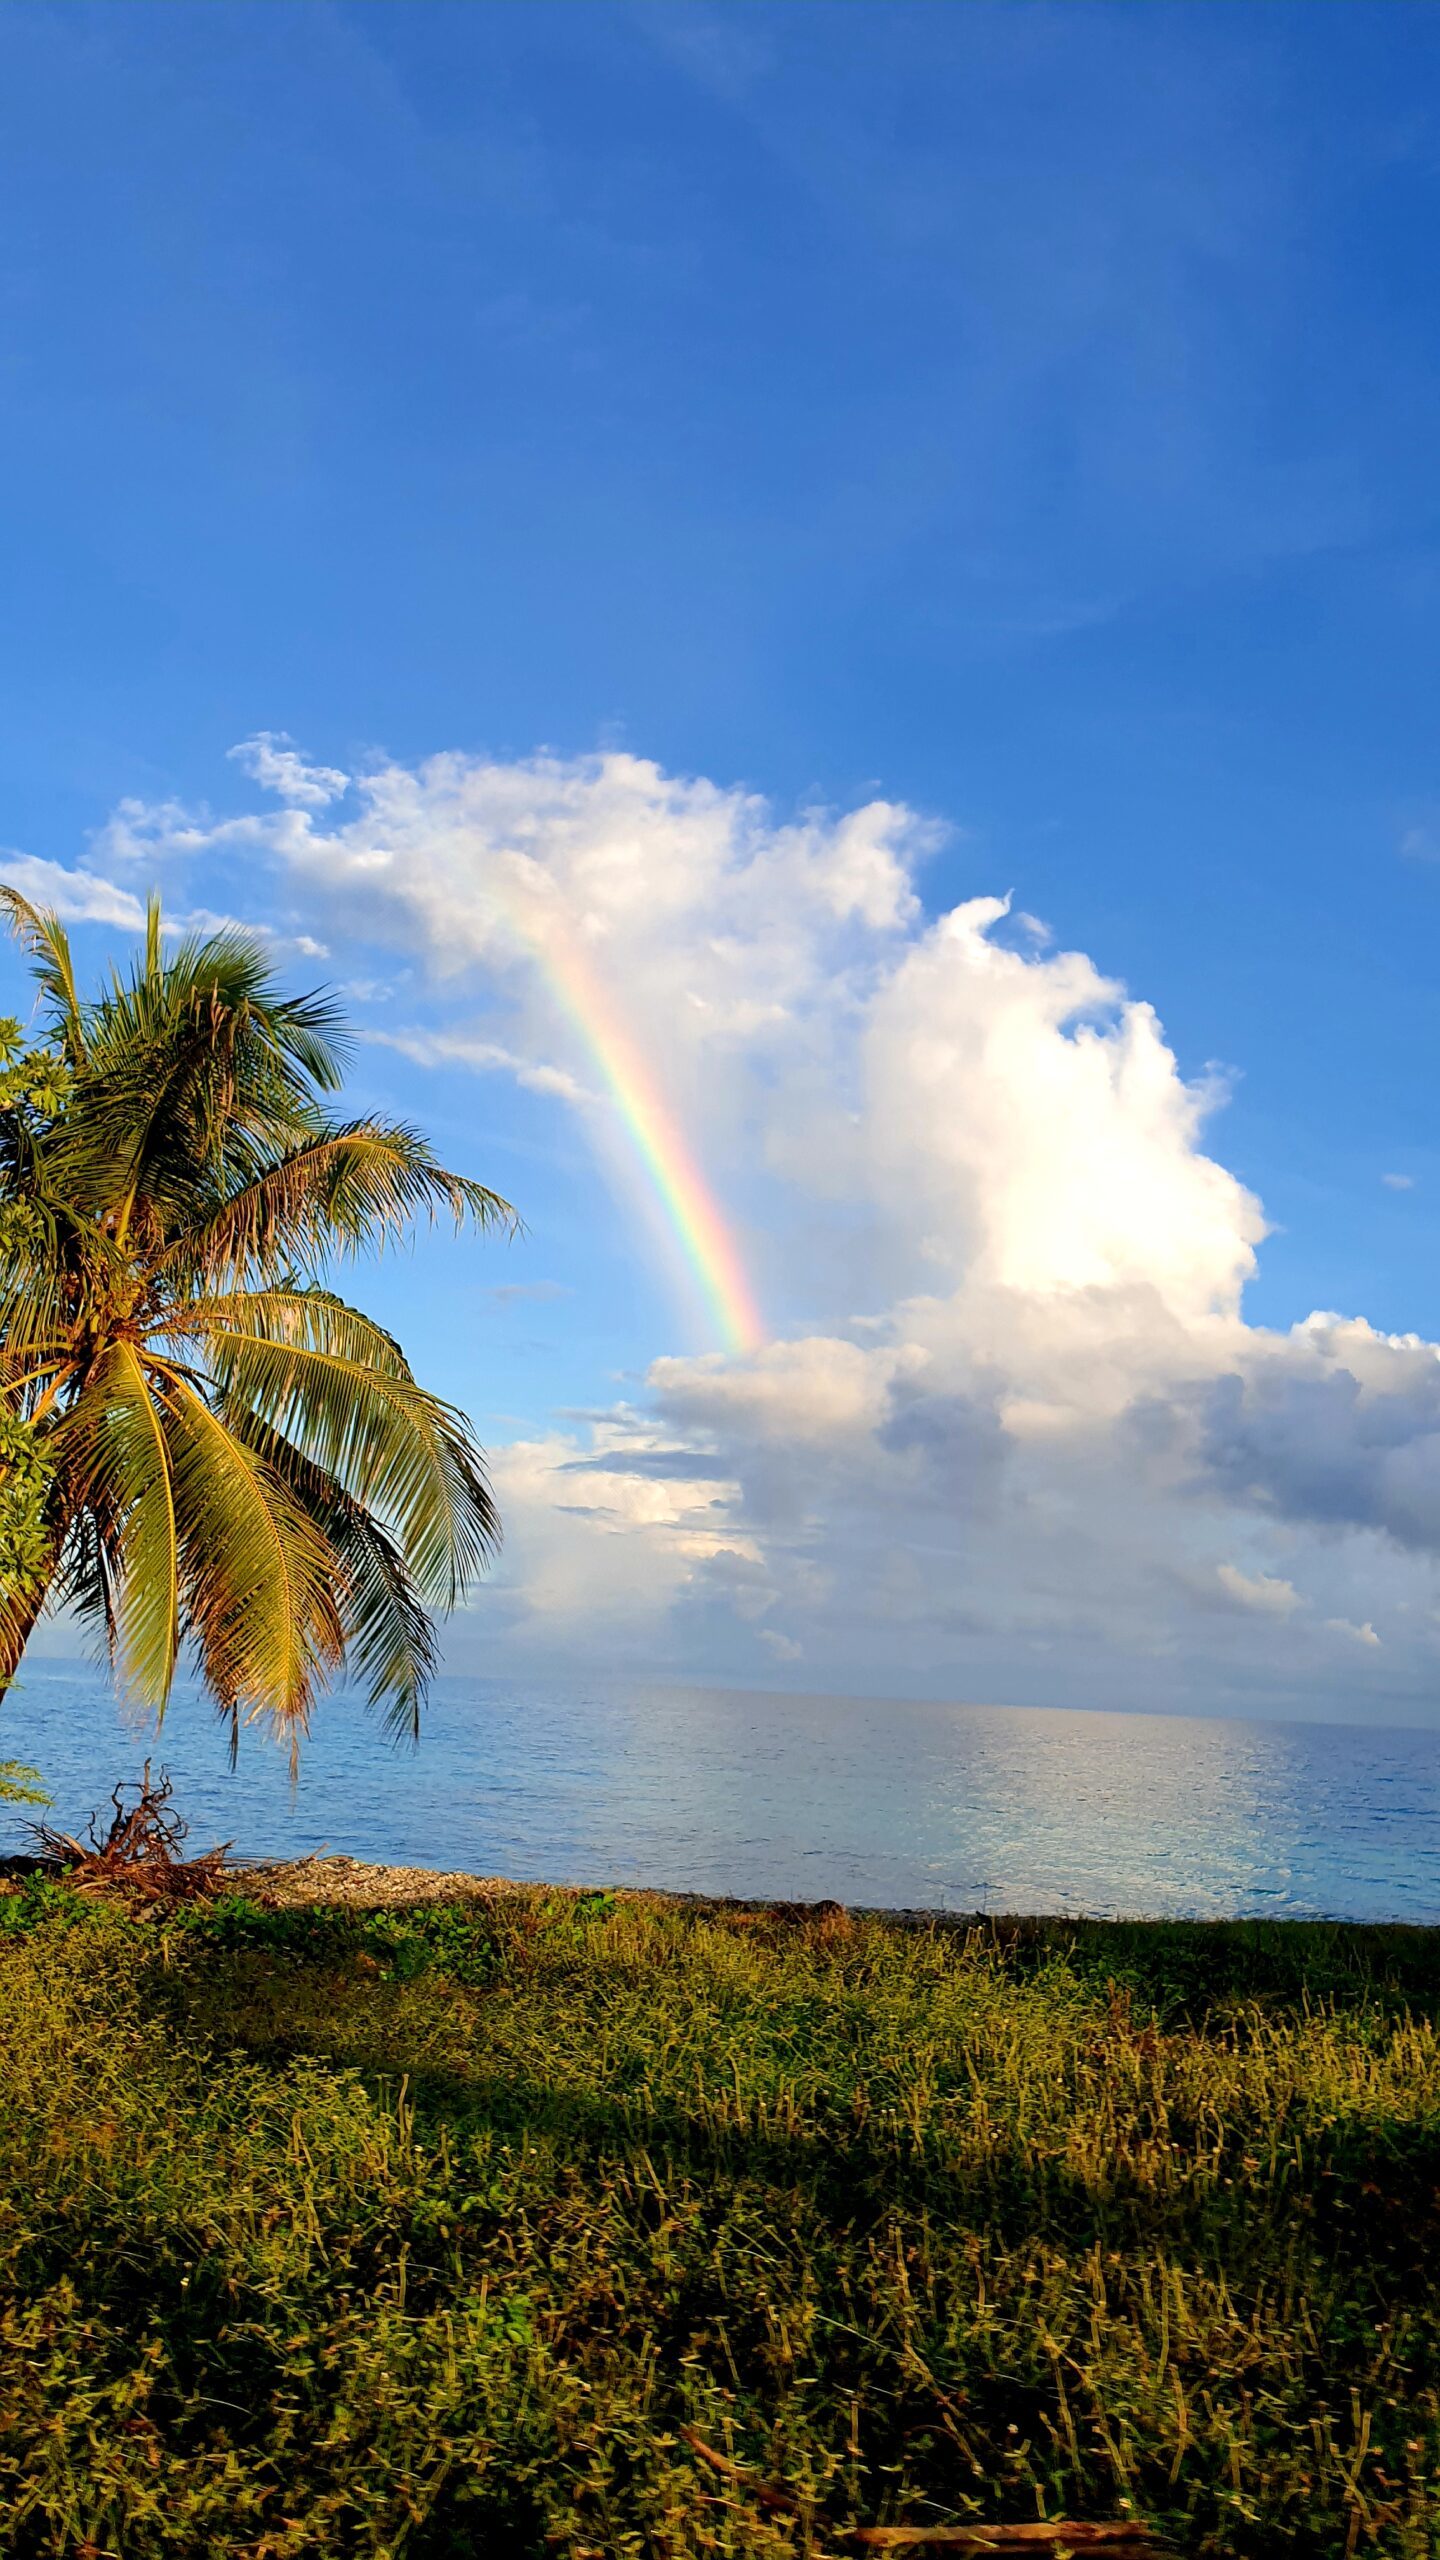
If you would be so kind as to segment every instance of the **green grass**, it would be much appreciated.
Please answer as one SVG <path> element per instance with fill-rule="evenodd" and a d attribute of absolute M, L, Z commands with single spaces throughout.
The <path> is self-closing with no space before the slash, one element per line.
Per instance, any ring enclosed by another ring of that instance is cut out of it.
<path fill-rule="evenodd" d="M 1440 2554 L 1440 1940 L 1400 1930 L 1034 1924 L 967 1934 L 519 1891 L 491 1905 L 362 1919 L 227 1907 L 184 1923 L 130 1922 L 45 1888 L 0 1900 L 0 2533 L 5 2554 L 232 2555 L 781 2555 L 807 2549 L 804 2532 L 699 2464 L 680 2426 L 812 2496 L 838 2521 L 1137 2514 L 1192 2554 Z"/>

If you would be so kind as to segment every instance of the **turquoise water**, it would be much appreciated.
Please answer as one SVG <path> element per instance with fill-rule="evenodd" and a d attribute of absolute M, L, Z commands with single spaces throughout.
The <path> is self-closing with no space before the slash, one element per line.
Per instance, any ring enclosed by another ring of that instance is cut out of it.
<path fill-rule="evenodd" d="M 219 1727 L 193 1695 L 176 1699 L 161 1741 L 129 1729 L 98 1672 L 37 1663 L 0 1711 L 0 1754 L 41 1766 L 65 1828 L 74 1828 L 150 1753 L 168 1767 L 196 1847 L 227 1837 L 245 1852 L 293 1855 L 324 1846 L 362 1858 L 554 1881 L 643 1884 L 720 1893 L 965 1909 L 1153 1914 L 1314 1914 L 1440 1922 L 1440 1733 L 791 1696 L 605 1682 L 569 1688 L 448 1680 L 439 1684 L 420 1749 L 390 1745 L 355 1703 L 327 1702 L 292 1793 L 284 1756 L 248 1735 L 232 1775 Z M 23 1816 L 0 1807 L 0 1843 L 23 1847 Z"/>

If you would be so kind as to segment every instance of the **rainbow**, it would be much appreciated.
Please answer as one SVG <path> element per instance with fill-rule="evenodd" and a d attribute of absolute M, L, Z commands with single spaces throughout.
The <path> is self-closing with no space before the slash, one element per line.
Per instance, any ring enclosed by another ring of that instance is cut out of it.
<path fill-rule="evenodd" d="M 558 1000 L 597 1064 L 669 1230 L 697 1281 L 727 1350 L 740 1355 L 756 1350 L 765 1338 L 764 1326 L 737 1246 L 646 1061 L 609 995 L 572 939 L 551 932 L 529 938 Z"/>

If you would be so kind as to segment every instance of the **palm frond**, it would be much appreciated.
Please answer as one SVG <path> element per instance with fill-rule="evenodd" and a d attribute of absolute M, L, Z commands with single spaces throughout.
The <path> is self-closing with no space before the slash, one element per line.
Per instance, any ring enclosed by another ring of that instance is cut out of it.
<path fill-rule="evenodd" d="M 332 1291 L 317 1284 L 301 1284 L 292 1280 L 289 1284 L 197 1297 L 180 1307 L 167 1322 L 177 1342 L 202 1341 L 213 1333 L 235 1330 L 273 1342 L 331 1351 L 413 1385 L 413 1372 L 400 1344 L 386 1329 Z"/>
<path fill-rule="evenodd" d="M 312 1271 L 335 1257 L 378 1247 L 422 1216 L 431 1218 L 448 1209 L 458 1226 L 468 1217 L 483 1228 L 516 1228 L 516 1212 L 496 1192 L 440 1167 L 423 1138 L 405 1126 L 369 1119 L 318 1131 L 262 1169 L 193 1230 L 176 1238 L 161 1267 L 213 1290 L 256 1277 L 275 1278 L 298 1264 Z"/>
<path fill-rule="evenodd" d="M 271 1340 L 263 1330 L 236 1325 L 212 1330 L 206 1347 L 223 1414 L 237 1424 L 242 1416 L 267 1425 L 294 1443 L 390 1529 L 419 1588 L 440 1607 L 452 1608 L 498 1546 L 499 1524 L 479 1451 L 462 1416 L 417 1385 L 413 1378 L 384 1372 L 318 1344 Z"/>
<path fill-rule="evenodd" d="M 340 1083 L 342 1032 L 334 1000 L 323 992 L 287 999 L 277 989 L 269 956 L 256 938 L 237 929 L 187 938 L 162 955 L 160 909 L 151 901 L 144 956 L 125 979 L 115 973 L 109 990 L 86 1014 L 87 1072 L 72 1098 L 62 1133 L 70 1189 L 84 1193 L 89 1209 L 154 1243 L 193 1219 L 197 1196 L 220 1200 L 281 1145 L 293 1145 L 317 1125 L 319 1098 Z"/>
<path fill-rule="evenodd" d="M 77 991 L 69 937 L 54 910 L 40 909 L 9 885 L 0 885 L 0 914 L 7 919 L 11 933 L 35 963 L 34 977 L 50 1001 L 52 1027 L 60 1034 L 66 1053 L 75 1064 L 85 1057 L 84 1010 Z"/>
<path fill-rule="evenodd" d="M 71 1611 L 96 1637 L 101 1654 L 113 1668 L 118 1660 L 119 1636 L 116 1613 L 115 1568 L 95 1514 L 82 1507 L 71 1510 L 52 1595 L 57 1606 Z"/>
<path fill-rule="evenodd" d="M 91 1512 L 110 1567 L 119 1670 L 142 1702 L 163 1713 L 173 1681 L 180 1641 L 180 1549 L 171 1456 L 163 1423 L 141 1359 L 132 1342 L 121 1339 L 111 1343 L 48 1440 L 68 1505 Z"/>
<path fill-rule="evenodd" d="M 344 1660 L 346 1570 L 322 1523 L 262 1455 L 232 1432 L 185 1380 L 167 1369 L 156 1381 L 174 1479 L 186 1635 L 194 1642 L 208 1687 L 235 1736 L 240 1721 L 262 1717 L 288 1738 L 305 1731 L 317 1688 L 327 1685 Z"/>
<path fill-rule="evenodd" d="M 319 1466 L 263 1424 L 251 1421 L 238 1427 L 250 1445 L 285 1481 L 326 1535 L 345 1573 L 342 1603 L 347 1665 L 363 1681 L 368 1705 L 383 1709 L 386 1729 L 394 1735 L 418 1738 L 421 1716 L 437 1661 L 434 1628 L 395 1538 Z"/>
<path fill-rule="evenodd" d="M 68 1203 L 42 1191 L 29 1197 L 30 1214 L 10 1233 L 0 1220 L 0 1340 L 11 1357 L 40 1353 L 75 1340 L 86 1308 L 96 1309 L 123 1291 L 129 1273 L 112 1237 Z"/>

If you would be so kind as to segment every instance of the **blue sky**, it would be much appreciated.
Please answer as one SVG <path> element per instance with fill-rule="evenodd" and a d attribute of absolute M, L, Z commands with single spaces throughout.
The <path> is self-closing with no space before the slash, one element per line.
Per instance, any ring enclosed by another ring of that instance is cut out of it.
<path fill-rule="evenodd" d="M 507 1255 L 429 1244 L 375 1285 L 432 1375 L 474 1407 L 511 1495 L 507 1576 L 462 1639 L 537 1663 L 597 1644 L 628 1665 L 952 1693 L 1428 1713 L 1440 1473 L 1424 1356 L 1289 1335 L 1317 1308 L 1395 1335 L 1440 1335 L 1435 965 L 1439 886 L 1440 19 L 1426 8 L 719 5 L 29 6 L 0 15 L 0 414 L 7 506 L 2 837 L 18 858 L 138 891 L 271 925 L 283 967 L 355 989 L 361 1093 L 417 1115 L 524 1208 L 531 1235 Z M 746 1367 L 680 1372 L 718 1349 L 653 1231 L 574 1035 L 470 894 L 504 860 L 515 813 L 609 972 L 749 1262 L 776 1344 L 766 1430 Z M 1100 1100 L 1050 966 L 1068 951 L 1157 1013 L 1175 1068 L 1122 1076 L 1123 1000 L 1087 996 L 1115 1072 Z M 924 937 L 956 903 L 1013 893 L 1014 915 L 946 948 L 994 1036 L 967 1051 Z M 1078 1201 L 1034 1158 L 1054 1219 L 1042 1253 L 1015 1187 L 1060 1085 Z M 277 795 L 240 741 L 281 735 L 361 792 Z M 847 812 L 899 808 L 859 904 L 835 904 Z M 365 783 L 407 776 L 406 882 L 378 901 L 356 883 L 396 810 Z M 608 827 L 632 851 L 645 917 L 589 905 Z M 1074 1235 L 1113 1181 L 1101 1338 L 1067 1330 L 1101 1282 Z M 803 1485 L 778 1483 L 773 1448 L 800 1449 L 825 1359 L 834 1436 Z M 905 1187 L 879 1162 L 882 1109 L 935 1117 Z M 934 1002 L 949 1082 L 897 1051 L 896 1008 Z M 1104 1553 L 1052 1550 L 1035 1526 L 1068 1504 L 1110 1523 Z M 772 887 L 802 812 L 815 816 L 809 886 Z M 1074 1374 L 1113 1388 L 1060 1431 L 1060 1343 Z M 1229 1096 L 1202 1129 L 1186 1121 L 1185 1087 L 1218 1072 Z M 864 1553 L 865 1623 L 825 1630 Z M 457 1065 L 456 1040 L 504 1048 L 522 1072 Z M 1126 1199 L 1150 1189 L 1161 1240 L 1141 1250 Z M 723 998 L 728 1028 L 706 1049 L 688 1012 Z M 767 989 L 751 1034 L 733 1009 L 741 981 Z M 836 1382 L 851 1352 L 873 1363 L 848 1405 Z M 873 1518 L 874 1449 L 899 1473 Z M 1165 1359 L 1133 1292 L 1165 1307 Z M 659 1488 L 716 1489 L 670 1517 Z M 929 1288 L 950 1329 L 904 1313 Z"/>

